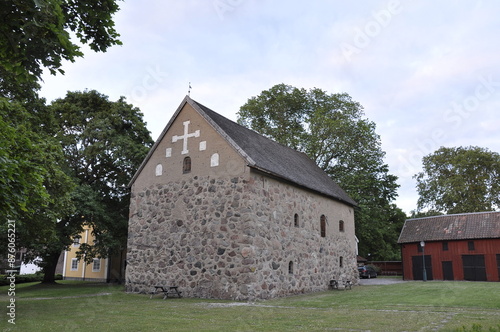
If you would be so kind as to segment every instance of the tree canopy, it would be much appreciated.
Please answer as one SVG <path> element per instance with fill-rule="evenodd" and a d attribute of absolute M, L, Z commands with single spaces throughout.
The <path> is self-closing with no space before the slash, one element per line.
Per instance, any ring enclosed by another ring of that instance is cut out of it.
<path fill-rule="evenodd" d="M 126 244 L 128 219 L 129 192 L 126 186 L 144 158 L 153 142 L 143 120 L 143 116 L 140 110 L 125 102 L 123 97 L 115 102 L 109 101 L 108 97 L 95 91 L 68 92 L 65 98 L 54 101 L 48 108 L 53 116 L 51 127 L 45 130 L 51 131 L 63 148 L 64 162 L 63 169 L 76 185 L 71 194 L 71 201 L 74 207 L 71 212 L 64 215 L 58 220 L 53 220 L 55 235 L 51 244 L 44 249 L 34 247 L 37 255 L 44 257 L 45 281 L 51 281 L 59 253 L 72 243 L 72 239 L 82 231 L 84 224 L 92 227 L 96 240 L 94 245 L 80 245 L 79 256 L 89 262 L 95 257 L 106 257 L 123 249 Z"/>
<path fill-rule="evenodd" d="M 240 109 L 238 122 L 280 143 L 305 153 L 312 159 L 359 204 L 356 214 L 356 232 L 360 242 L 360 253 L 381 259 L 396 259 L 398 250 L 396 243 L 400 228 L 407 216 L 391 202 L 397 197 L 397 177 L 389 173 L 388 165 L 383 162 L 385 154 L 381 148 L 380 138 L 375 131 L 376 125 L 364 117 L 363 107 L 346 93 L 329 94 L 318 88 L 306 90 L 279 83 L 255 97 L 250 98 Z"/>
<path fill-rule="evenodd" d="M 106 51 L 110 46 L 120 44 L 118 33 L 115 31 L 112 17 L 119 9 L 116 0 L 34 0 L 30 1 L 22 0 L 3 0 L 0 10 L 0 95 L 11 99 L 25 97 L 34 89 L 39 87 L 37 83 L 40 79 L 45 67 L 53 74 L 58 72 L 63 73 L 62 66 L 64 60 L 73 62 L 78 57 L 84 56 L 79 47 L 72 38 L 73 35 L 81 44 L 88 44 L 93 51 Z"/>
<path fill-rule="evenodd" d="M 468 147 L 456 147 L 452 148 L 442 147 L 433 153 L 423 157 L 423 171 L 413 176 L 417 181 L 417 188 L 419 195 L 417 206 L 418 210 L 428 209 L 437 213 L 449 214 L 491 211 L 500 208 L 500 155 L 485 148 L 472 146 Z"/>

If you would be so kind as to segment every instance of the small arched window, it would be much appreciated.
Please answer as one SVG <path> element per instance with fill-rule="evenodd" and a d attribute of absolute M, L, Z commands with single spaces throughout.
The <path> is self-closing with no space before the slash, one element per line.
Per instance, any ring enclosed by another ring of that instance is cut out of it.
<path fill-rule="evenodd" d="M 344 232 L 344 222 L 345 221 L 341 220 L 339 222 L 339 232 Z"/>
<path fill-rule="evenodd" d="M 325 215 L 321 215 L 320 220 L 320 231 L 321 237 L 326 237 L 326 217 Z"/>
<path fill-rule="evenodd" d="M 293 261 L 290 261 L 288 267 L 288 272 L 289 274 L 293 274 L 294 272 L 294 266 Z"/>
<path fill-rule="evenodd" d="M 183 161 L 183 173 L 187 173 L 191 172 L 191 158 L 189 157 L 185 157 Z"/>
<path fill-rule="evenodd" d="M 294 215 L 294 227 L 299 227 L 299 217 L 297 213 L 295 214 Z"/>

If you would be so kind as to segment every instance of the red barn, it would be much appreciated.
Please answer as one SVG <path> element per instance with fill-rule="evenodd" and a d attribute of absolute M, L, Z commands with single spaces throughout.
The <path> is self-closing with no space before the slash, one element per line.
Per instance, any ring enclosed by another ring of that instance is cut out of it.
<path fill-rule="evenodd" d="M 401 244 L 403 268 L 403 279 L 408 280 L 423 280 L 425 275 L 427 280 L 460 280 L 483 281 L 500 281 L 500 212 L 483 212 L 479 213 L 472 213 L 436 216 L 406 220 L 397 243 Z"/>

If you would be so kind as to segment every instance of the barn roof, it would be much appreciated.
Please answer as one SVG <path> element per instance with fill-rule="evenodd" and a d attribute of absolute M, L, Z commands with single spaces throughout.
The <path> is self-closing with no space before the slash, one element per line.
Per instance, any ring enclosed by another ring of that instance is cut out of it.
<path fill-rule="evenodd" d="M 458 240 L 496 238 L 500 238 L 500 212 L 480 212 L 478 213 L 470 213 L 447 215 L 410 219 L 406 220 L 401 232 L 398 243 L 408 243 L 424 241 Z"/>
<path fill-rule="evenodd" d="M 271 140 L 222 116 L 203 105 L 186 96 L 171 120 L 162 133 L 132 180 L 129 185 L 133 183 L 154 150 L 165 135 L 172 122 L 186 103 L 190 104 L 242 157 L 246 160 L 249 167 L 290 182 L 308 189 L 333 198 L 353 206 L 358 205 L 353 199 L 305 154 L 292 149 Z"/>

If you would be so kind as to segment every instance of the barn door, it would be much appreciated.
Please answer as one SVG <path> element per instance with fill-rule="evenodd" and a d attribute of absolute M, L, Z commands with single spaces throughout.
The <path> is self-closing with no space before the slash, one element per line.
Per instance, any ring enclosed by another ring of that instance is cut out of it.
<path fill-rule="evenodd" d="M 443 279 L 446 280 L 454 280 L 453 267 L 452 261 L 443 261 L 442 263 Z"/>
<path fill-rule="evenodd" d="M 484 259 L 484 255 L 462 255 L 462 259 L 464 275 L 464 280 L 477 281 L 486 281 L 486 272 Z"/>
<path fill-rule="evenodd" d="M 422 256 L 412 256 L 412 264 L 413 280 L 423 280 L 423 260 Z M 431 261 L 431 255 L 425 255 L 425 263 L 427 280 L 433 280 L 432 266 Z"/>

